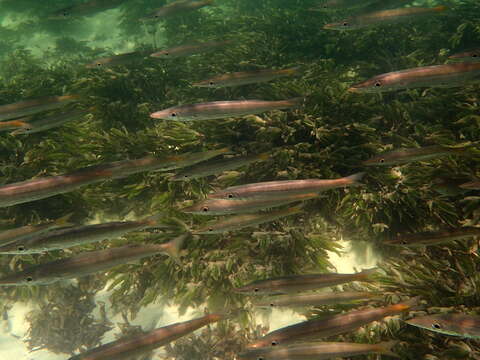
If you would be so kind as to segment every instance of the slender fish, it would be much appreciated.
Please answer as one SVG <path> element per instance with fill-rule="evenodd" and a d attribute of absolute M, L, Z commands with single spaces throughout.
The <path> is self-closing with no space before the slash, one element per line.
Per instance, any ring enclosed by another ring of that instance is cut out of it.
<path fill-rule="evenodd" d="M 363 172 L 346 177 L 329 180 L 319 179 L 291 180 L 287 180 L 264 182 L 229 187 L 223 190 L 218 191 L 208 195 L 208 199 L 271 199 L 280 196 L 286 196 L 296 194 L 301 194 L 324 191 L 341 187 L 353 186 L 357 186 L 361 185 L 360 181 L 365 173 Z"/>
<path fill-rule="evenodd" d="M 452 229 L 433 232 L 425 232 L 413 234 L 401 235 L 385 242 L 385 244 L 395 246 L 402 246 L 413 247 L 434 245 L 446 242 L 471 238 L 476 236 L 480 236 L 480 227 L 463 227 L 465 228 Z"/>
<path fill-rule="evenodd" d="M 276 101 L 254 100 L 215 101 L 211 102 L 177 106 L 158 111 L 149 115 L 153 118 L 160 119 L 186 121 L 217 119 L 263 113 L 267 111 L 293 108 L 299 106 L 302 100 L 300 97 L 292 99 Z"/>
<path fill-rule="evenodd" d="M 467 155 L 467 149 L 474 146 L 480 146 L 477 144 L 471 144 L 466 146 L 450 147 L 437 145 L 417 148 L 399 149 L 383 153 L 361 163 L 367 166 L 377 166 L 390 165 L 403 164 L 416 161 L 423 161 L 449 155 Z"/>
<path fill-rule="evenodd" d="M 153 53 L 150 55 L 151 57 L 165 59 L 182 57 L 213 51 L 228 45 L 232 42 L 226 39 L 225 41 L 214 41 L 198 43 L 190 44 L 183 45 Z"/>
<path fill-rule="evenodd" d="M 348 90 L 352 92 L 365 93 L 377 93 L 411 88 L 434 87 L 453 87 L 466 86 L 470 81 L 480 81 L 480 63 L 470 62 L 461 62 L 463 63 L 446 64 L 414 68 L 382 74 L 360 83 L 351 86 Z"/>
<path fill-rule="evenodd" d="M 0 207 L 4 207 L 37 200 L 72 191 L 82 186 L 99 182 L 108 179 L 115 179 L 125 177 L 132 174 L 146 171 L 169 170 L 192 165 L 198 162 L 206 160 L 231 151 L 227 148 L 217 150 L 205 151 L 197 153 L 191 153 L 163 158 L 158 158 L 151 156 L 133 160 L 126 160 L 102 164 L 86 167 L 64 175 L 36 178 L 21 182 L 9 184 L 0 187 Z"/>
<path fill-rule="evenodd" d="M 51 230 L 64 227 L 73 226 L 74 224 L 68 222 L 68 221 L 72 214 L 68 214 L 54 221 L 45 222 L 37 225 L 28 225 L 17 228 L 4 231 L 0 233 L 0 247 L 13 242 L 18 241 L 26 241 L 34 237 L 39 236 Z"/>
<path fill-rule="evenodd" d="M 29 134 L 43 131 L 58 127 L 63 125 L 68 122 L 72 121 L 81 120 L 91 111 L 89 110 L 82 110 L 77 109 L 59 114 L 49 115 L 37 120 L 33 119 L 28 121 L 31 126 L 26 128 L 16 130 L 11 133 L 13 135 L 25 134 Z"/>
<path fill-rule="evenodd" d="M 381 308 L 370 308 L 348 312 L 343 314 L 326 316 L 319 319 L 310 320 L 282 328 L 269 333 L 248 346 L 248 348 L 255 348 L 268 347 L 278 345 L 282 345 L 297 341 L 302 341 L 307 338 L 314 337 L 318 338 L 323 337 L 328 337 L 337 335 L 352 331 L 371 322 L 380 320 L 387 316 L 391 316 L 396 315 L 408 310 L 413 306 L 412 302 L 408 302 L 392 305 Z"/>
<path fill-rule="evenodd" d="M 265 213 L 242 215 L 235 216 L 220 220 L 214 223 L 209 224 L 197 230 L 191 232 L 195 234 L 217 234 L 229 231 L 235 231 L 246 227 L 250 227 L 273 221 L 283 217 L 297 214 L 302 212 L 303 210 L 301 206 L 296 206 L 290 208 L 267 212 Z"/>
<path fill-rule="evenodd" d="M 455 61 L 473 61 L 475 62 L 480 61 L 480 48 L 472 50 L 454 54 L 448 57 L 452 60 Z"/>
<path fill-rule="evenodd" d="M 178 0 L 161 7 L 145 17 L 140 19 L 143 21 L 164 19 L 165 18 L 185 13 L 191 11 L 196 10 L 209 5 L 213 4 L 214 0 L 201 0 L 197 1 L 187 0 Z"/>
<path fill-rule="evenodd" d="M 52 250 L 65 249 L 73 246 L 82 245 L 119 237 L 129 232 L 142 230 L 146 228 L 158 226 L 158 221 L 156 217 L 150 217 L 145 219 L 136 221 L 118 221 L 91 225 L 70 227 L 69 228 L 51 231 L 45 234 L 27 239 L 17 240 L 6 245 L 0 246 L 0 254 L 28 254 L 39 253 Z"/>
<path fill-rule="evenodd" d="M 286 307 L 320 306 L 321 305 L 339 304 L 347 302 L 362 300 L 366 300 L 379 297 L 379 294 L 368 292 L 329 292 L 327 293 L 319 293 L 304 295 L 282 295 L 269 297 L 258 302 L 254 302 L 254 306 L 263 308 Z"/>
<path fill-rule="evenodd" d="M 405 21 L 416 20 L 416 19 L 437 14 L 446 11 L 448 8 L 444 6 L 440 6 L 432 8 L 426 8 L 414 7 L 376 11 L 371 13 L 367 13 L 351 17 L 341 22 L 326 24 L 323 29 L 334 30 L 353 30 L 365 27 L 388 23 L 393 23 Z"/>
<path fill-rule="evenodd" d="M 271 155 L 268 153 L 263 153 L 254 155 L 240 156 L 236 157 L 209 161 L 197 164 L 193 166 L 184 169 L 168 180 L 182 181 L 204 177 L 221 173 L 225 171 L 232 170 L 249 165 L 254 162 L 267 160 Z"/>
<path fill-rule="evenodd" d="M 110 171 L 114 174 L 114 178 L 121 178 L 133 174 L 146 171 L 166 171 L 191 166 L 197 163 L 208 160 L 217 156 L 231 152 L 230 148 L 220 148 L 222 149 L 211 150 L 194 153 L 189 153 L 161 158 L 158 158 L 154 156 L 147 156 L 139 159 L 119 161 L 100 165 L 96 166 Z"/>
<path fill-rule="evenodd" d="M 108 68 L 114 66 L 129 64 L 149 55 L 145 52 L 139 51 L 135 51 L 133 52 L 125 53 L 96 59 L 89 63 L 84 66 L 89 69 L 96 68 Z"/>
<path fill-rule="evenodd" d="M 220 75 L 193 84 L 193 86 L 200 87 L 223 88 L 223 87 L 238 86 L 271 81 L 282 77 L 298 75 L 300 68 L 289 68 L 291 69 L 271 70 L 260 70 L 244 72 L 237 72 Z"/>
<path fill-rule="evenodd" d="M 109 171 L 103 170 L 93 170 L 89 171 L 84 169 L 64 175 L 54 176 L 39 178 L 35 178 L 25 181 L 0 186 L 0 207 L 5 207 L 37 200 L 72 191 L 82 186 L 99 182 L 109 178 L 113 174 Z"/>
<path fill-rule="evenodd" d="M 82 253 L 69 258 L 65 258 L 33 266 L 19 272 L 7 275 L 0 279 L 0 286 L 42 285 L 48 284 L 63 280 L 81 277 L 99 272 L 106 271 L 115 266 L 128 263 L 160 253 L 167 253 L 172 256 L 176 257 L 186 236 L 182 235 L 164 244 L 148 244 L 142 245 L 136 244 L 132 244 L 120 247 L 96 251 Z"/>
<path fill-rule="evenodd" d="M 296 194 L 285 196 L 279 196 L 268 199 L 252 199 L 240 200 L 218 199 L 208 199 L 195 205 L 182 209 L 183 212 L 196 214 L 199 215 L 216 215 L 233 214 L 257 212 L 257 211 L 288 204 L 293 202 L 313 199 L 319 197 L 319 193 L 308 193 L 306 194 Z"/>
<path fill-rule="evenodd" d="M 281 294 L 311 290 L 329 287 L 354 281 L 370 281 L 370 277 L 377 272 L 378 269 L 375 268 L 352 274 L 329 273 L 300 275 L 294 275 L 255 281 L 247 285 L 234 289 L 235 292 L 239 293 L 255 295 L 267 295 Z"/>
<path fill-rule="evenodd" d="M 353 9 L 366 6 L 376 1 L 377 0 L 323 0 L 319 5 L 312 8 L 309 10 L 316 11 L 333 11 L 349 9 Z"/>
<path fill-rule="evenodd" d="M 307 343 L 297 346 L 279 346 L 274 348 L 270 347 L 249 350 L 238 355 L 242 359 L 247 359 L 256 360 L 260 359 L 265 360 L 316 360 L 333 359 L 363 355 L 375 353 L 398 358 L 401 358 L 391 350 L 399 341 L 391 341 L 375 344 L 369 344 L 338 342 L 325 342 Z"/>
<path fill-rule="evenodd" d="M 93 15 L 99 12 L 102 12 L 116 7 L 128 0 L 91 0 L 89 1 L 75 4 L 58 10 L 49 15 L 47 19 L 55 20 L 59 20 L 68 19 L 72 17 L 87 16 Z"/>
<path fill-rule="evenodd" d="M 119 339 L 115 341 L 105 344 L 70 358 L 69 360 L 122 360 L 135 358 L 142 354 L 149 352 L 159 347 L 163 346 L 184 336 L 202 327 L 223 319 L 223 316 L 219 314 L 209 314 L 199 318 L 183 322 L 176 323 L 141 334 Z"/>
<path fill-rule="evenodd" d="M 6 121 L 0 122 L 0 131 L 7 131 L 11 130 L 22 131 L 29 131 L 34 127 L 29 123 L 24 121 L 24 118 L 19 120 Z"/>
<path fill-rule="evenodd" d="M 480 190 L 480 181 L 478 180 L 474 181 L 473 181 L 465 183 L 459 186 L 462 188 L 465 189 L 477 190 Z"/>
<path fill-rule="evenodd" d="M 10 104 L 0 106 L 0 121 L 18 118 L 30 115 L 44 111 L 59 108 L 67 104 L 78 100 L 80 96 L 74 95 L 67 95 L 63 96 L 58 96 L 44 97 L 28 100 L 26 100 Z"/>
<path fill-rule="evenodd" d="M 446 335 L 457 336 L 474 339 L 480 339 L 480 317 L 476 316 L 461 314 L 441 314 L 437 315 L 430 315 L 419 317 L 406 321 L 407 324 Z"/>

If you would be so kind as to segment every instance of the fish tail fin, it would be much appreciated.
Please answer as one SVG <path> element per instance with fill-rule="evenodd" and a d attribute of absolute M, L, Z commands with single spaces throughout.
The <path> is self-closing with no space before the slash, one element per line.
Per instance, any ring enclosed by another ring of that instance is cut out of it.
<path fill-rule="evenodd" d="M 357 280 L 362 281 L 372 281 L 374 280 L 370 277 L 378 272 L 378 268 L 374 267 L 376 268 L 367 269 L 357 273 Z"/>
<path fill-rule="evenodd" d="M 346 180 L 348 185 L 353 186 L 361 186 L 364 184 L 359 181 L 364 177 L 366 173 L 364 172 L 361 172 L 345 177 L 345 181 Z"/>
<path fill-rule="evenodd" d="M 300 204 L 293 206 L 287 209 L 287 210 L 289 214 L 296 214 L 304 211 L 304 205 L 305 204 L 301 203 Z"/>
<path fill-rule="evenodd" d="M 392 314 L 396 314 L 411 309 L 419 303 L 420 297 L 414 297 L 402 303 L 395 304 L 388 307 L 388 312 Z"/>
<path fill-rule="evenodd" d="M 469 150 L 472 148 L 480 148 L 480 141 L 476 141 L 461 145 L 463 146 L 448 147 L 449 151 L 457 155 L 465 155 L 467 156 L 472 154 Z"/>
<path fill-rule="evenodd" d="M 229 147 L 223 147 L 225 148 L 221 148 L 217 150 L 219 153 L 220 154 L 226 154 L 233 153 L 232 149 Z"/>
<path fill-rule="evenodd" d="M 69 222 L 69 221 L 73 214 L 74 214 L 73 212 L 66 215 L 55 220 L 54 223 L 57 227 L 64 227 L 73 226 L 76 224 Z"/>
<path fill-rule="evenodd" d="M 81 97 L 81 95 L 71 94 L 73 95 L 64 95 L 59 97 L 59 100 L 62 101 L 75 100 L 79 100 Z"/>
<path fill-rule="evenodd" d="M 179 236 L 168 242 L 161 245 L 165 252 L 169 255 L 178 263 L 180 263 L 180 252 L 184 243 L 185 240 L 189 234 L 187 233 L 188 234 L 183 234 Z"/>
<path fill-rule="evenodd" d="M 271 157 L 271 153 L 269 152 L 266 152 L 259 154 L 255 157 L 259 160 L 267 160 Z"/>
<path fill-rule="evenodd" d="M 302 74 L 304 71 L 304 66 L 301 65 L 290 68 L 284 69 L 279 70 L 280 75 L 281 74 L 290 76 Z"/>
<path fill-rule="evenodd" d="M 144 219 L 143 221 L 150 227 L 159 227 L 159 223 L 163 216 L 162 214 L 155 214 Z"/>
<path fill-rule="evenodd" d="M 449 8 L 447 6 L 443 5 L 439 6 L 436 7 L 432 9 L 435 10 L 433 11 L 440 12 L 447 11 Z"/>
<path fill-rule="evenodd" d="M 377 344 L 378 348 L 378 352 L 383 355 L 385 355 L 396 358 L 400 358 L 400 356 L 393 352 L 392 348 L 398 344 L 400 342 L 397 340 L 391 340 L 393 341 L 388 341 L 379 343 Z"/>
<path fill-rule="evenodd" d="M 27 122 L 20 120 L 12 120 L 14 121 L 5 122 L 6 125 L 8 123 L 9 125 L 17 127 L 23 129 L 32 129 L 33 127 L 32 125 Z"/>
<path fill-rule="evenodd" d="M 289 107 L 293 107 L 294 108 L 299 107 L 303 105 L 305 101 L 305 98 L 303 97 L 295 97 L 297 98 L 292 98 L 285 101 Z"/>

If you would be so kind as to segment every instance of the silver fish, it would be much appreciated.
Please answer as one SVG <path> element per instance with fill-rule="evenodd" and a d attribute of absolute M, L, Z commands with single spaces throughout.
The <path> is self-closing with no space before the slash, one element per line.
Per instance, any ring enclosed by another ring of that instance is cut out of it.
<path fill-rule="evenodd" d="M 182 235 L 165 244 L 148 244 L 144 245 L 132 244 L 120 247 L 96 251 L 82 253 L 69 258 L 65 258 L 33 266 L 19 272 L 4 276 L 0 280 L 0 286 L 44 285 L 67 279 L 76 278 L 100 272 L 105 271 L 115 266 L 128 263 L 146 257 L 161 253 L 167 253 L 172 256 L 177 257 L 186 235 Z"/>
<path fill-rule="evenodd" d="M 297 98 L 293 99 L 277 101 L 253 100 L 218 101 L 186 105 L 176 106 L 152 113 L 150 117 L 157 119 L 184 121 L 206 120 L 213 119 L 218 119 L 263 113 L 267 111 L 292 108 L 299 106 L 302 99 Z"/>
<path fill-rule="evenodd" d="M 412 301 L 397 304 L 379 308 L 370 308 L 352 311 L 341 314 L 328 316 L 318 319 L 311 320 L 299 323 L 276 330 L 267 334 L 253 343 L 249 344 L 247 348 L 254 348 L 269 347 L 286 344 L 297 341 L 302 341 L 307 338 L 314 337 L 318 338 L 323 337 L 328 337 L 337 335 L 352 331 L 371 322 L 380 320 L 387 316 L 391 316 L 396 315 L 408 310 L 413 306 Z"/>
<path fill-rule="evenodd" d="M 80 98 L 78 95 L 67 95 L 63 96 L 56 96 L 44 97 L 21 101 L 14 103 L 0 106 L 0 121 L 18 118 L 53 109 L 59 108 L 69 103 L 76 101 Z"/>
<path fill-rule="evenodd" d="M 151 54 L 150 56 L 154 58 L 165 59 L 184 57 L 197 54 L 202 53 L 213 51 L 223 47 L 232 43 L 230 42 L 232 41 L 227 40 L 223 41 L 212 41 L 200 43 L 182 45 L 175 47 L 159 51 Z"/>
<path fill-rule="evenodd" d="M 145 353 L 165 345 L 182 337 L 202 327 L 223 319 L 223 315 L 219 314 L 208 314 L 203 317 L 183 322 L 176 323 L 141 334 L 118 339 L 118 340 L 108 343 L 69 358 L 69 360 L 120 360 L 131 359 Z"/>
<path fill-rule="evenodd" d="M 255 214 L 239 215 L 220 220 L 214 223 L 209 224 L 199 229 L 191 231 L 195 234 L 217 234 L 229 231 L 233 231 L 248 227 L 254 226 L 268 222 L 270 222 L 280 218 L 292 215 L 297 214 L 303 211 L 301 206 L 295 206 L 295 207 L 262 213 Z"/>
<path fill-rule="evenodd" d="M 397 341 L 389 341 L 376 344 L 346 343 L 348 342 L 325 342 L 307 343 L 296 346 L 282 346 L 261 348 L 244 352 L 239 355 L 240 359 L 263 360 L 319 360 L 334 359 L 375 353 L 398 358 L 401 358 L 390 350 L 399 342 Z"/>
<path fill-rule="evenodd" d="M 359 181 L 362 179 L 365 173 L 363 172 L 346 177 L 328 180 L 324 179 L 287 180 L 264 182 L 229 187 L 223 190 L 212 193 L 208 195 L 208 199 L 266 199 L 272 199 L 279 196 L 284 196 L 296 194 L 300 194 L 324 191 L 337 188 L 351 186 L 356 186 L 361 185 Z"/>
<path fill-rule="evenodd" d="M 237 72 L 220 75 L 209 79 L 194 83 L 193 86 L 200 87 L 220 88 L 234 86 L 238 86 L 256 83 L 267 82 L 283 77 L 296 75 L 300 72 L 300 68 L 289 68 L 291 69 L 270 70 L 272 69 L 241 72 Z"/>
<path fill-rule="evenodd" d="M 234 289 L 235 292 L 244 294 L 259 295 L 263 295 L 267 294 L 271 295 L 276 294 L 281 294 L 318 289 L 328 287 L 355 281 L 370 281 L 370 277 L 377 272 L 378 269 L 374 268 L 351 274 L 328 273 L 300 275 L 293 275 L 268 279 L 255 281 L 247 285 Z"/>
<path fill-rule="evenodd" d="M 129 232 L 141 230 L 150 227 L 154 227 L 158 225 L 158 220 L 154 217 L 150 217 L 145 219 L 136 221 L 117 221 L 91 225 L 70 227 L 63 229 L 51 231 L 45 234 L 27 239 L 17 240 L 8 244 L 0 246 L 0 254 L 28 254 L 39 253 L 52 250 L 64 249 L 72 246 L 83 245 L 108 239 L 119 237 Z"/>
<path fill-rule="evenodd" d="M 147 16 L 140 19 L 144 21 L 151 20 L 158 20 L 166 18 L 172 16 L 199 9 L 206 6 L 213 4 L 213 0 L 201 0 L 197 1 L 189 0 L 179 0 L 170 3 L 156 10 Z"/>
<path fill-rule="evenodd" d="M 200 215 L 218 215 L 231 214 L 250 213 L 274 207 L 285 205 L 293 202 L 314 199 L 320 196 L 316 193 L 309 193 L 305 194 L 295 194 L 287 196 L 279 196 L 275 198 L 265 199 L 230 200 L 228 199 L 208 199 L 202 202 L 183 209 L 180 211 Z"/>
<path fill-rule="evenodd" d="M 68 222 L 68 221 L 72 214 L 69 214 L 54 221 L 45 222 L 37 225 L 27 225 L 20 227 L 0 232 L 0 247 L 13 242 L 18 241 L 26 241 L 34 237 L 39 236 L 45 233 L 54 229 L 64 227 L 73 226 L 73 224 Z"/>
<path fill-rule="evenodd" d="M 410 88 L 437 87 L 455 87 L 464 86 L 471 82 L 480 81 L 480 63 L 468 62 L 460 63 L 428 66 L 409 69 L 381 74 L 360 83 L 352 85 L 348 90 L 357 93 L 379 93 L 387 91 L 392 91 Z"/>
<path fill-rule="evenodd" d="M 446 335 L 463 337 L 473 339 L 480 339 L 480 317 L 471 315 L 461 314 L 440 314 L 436 315 L 430 315 L 414 318 L 406 321 L 407 324 Z"/>
<path fill-rule="evenodd" d="M 78 109 L 70 111 L 46 116 L 39 119 L 38 120 L 30 118 L 27 120 L 31 127 L 16 130 L 10 133 L 13 135 L 26 134 L 36 133 L 47 130 L 61 126 L 66 123 L 71 121 L 75 121 L 83 119 L 90 111 L 88 110 L 81 110 Z"/>
<path fill-rule="evenodd" d="M 379 294 L 368 292 L 330 292 L 326 293 L 319 293 L 303 295 L 286 295 L 272 296 L 257 302 L 256 300 L 253 304 L 254 306 L 264 308 L 308 306 L 315 306 L 335 304 L 361 300 L 366 300 L 379 297 Z"/>
<path fill-rule="evenodd" d="M 182 181 L 204 177 L 221 173 L 225 171 L 232 170 L 245 166 L 257 161 L 266 160 L 270 157 L 270 153 L 261 153 L 263 154 L 250 155 L 216 160 L 200 163 L 190 167 L 186 168 L 175 175 L 169 178 L 169 180 L 178 181 Z"/>

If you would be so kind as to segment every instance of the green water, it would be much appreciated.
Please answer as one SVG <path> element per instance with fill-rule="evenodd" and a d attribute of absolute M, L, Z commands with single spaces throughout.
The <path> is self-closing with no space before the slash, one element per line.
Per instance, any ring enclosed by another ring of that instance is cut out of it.
<path fill-rule="evenodd" d="M 172 181 L 171 176 L 182 170 L 142 171 L 117 179 L 97 182 L 62 194 L 0 208 L 0 231 L 54 220 L 72 212 L 70 221 L 78 225 L 137 219 L 158 215 L 158 227 L 134 232 L 106 241 L 30 255 L 0 255 L 0 276 L 10 275 L 37 264 L 88 252 L 131 244 L 163 244 L 184 233 L 188 235 L 178 260 L 161 254 L 121 265 L 104 272 L 41 286 L 0 287 L 0 306 L 7 324 L 13 307 L 29 309 L 15 314 L 28 332 L 18 340 L 6 330 L 0 346 L 0 355 L 23 359 L 60 360 L 123 336 L 146 330 L 202 316 L 204 311 L 223 312 L 242 308 L 228 319 L 187 336 L 139 359 L 234 359 L 247 345 L 262 335 L 268 312 L 255 310 L 250 298 L 232 290 L 258 279 L 294 274 L 336 272 L 327 254 L 339 251 L 342 238 L 352 242 L 351 256 L 365 265 L 365 248 L 373 247 L 381 269 L 374 282 L 339 285 L 336 290 L 377 291 L 385 296 L 365 304 L 346 304 L 297 309 L 274 316 L 292 317 L 285 325 L 324 315 L 370 306 L 379 307 L 420 296 L 421 307 L 400 317 L 407 320 L 421 313 L 456 312 L 476 314 L 480 309 L 478 236 L 419 249 L 385 246 L 386 241 L 396 235 L 480 225 L 480 190 L 463 191 L 458 185 L 480 178 L 480 147 L 470 147 L 465 156 L 446 156 L 399 166 L 363 166 L 362 162 L 382 152 L 400 148 L 467 145 L 480 139 L 480 88 L 477 81 L 468 81 L 456 87 L 416 87 L 381 93 L 352 93 L 350 86 L 387 72 L 448 63 L 450 55 L 480 46 L 480 4 L 476 1 L 405 1 L 398 7 L 447 5 L 447 11 L 403 22 L 392 22 L 349 31 L 326 30 L 324 25 L 359 15 L 362 10 L 311 11 L 321 0 L 216 0 L 212 5 L 148 23 L 139 20 L 168 2 L 160 0 L 127 0 L 111 9 L 57 20 L 49 18 L 54 11 L 87 1 L 59 0 L 4 0 L 0 4 L 0 105 L 46 96 L 77 94 L 81 99 L 69 108 L 90 110 L 87 116 L 32 135 L 13 135 L 8 131 L 0 132 L 0 186 L 39 177 L 66 174 L 85 167 L 153 155 L 162 158 L 224 148 L 232 150 L 226 157 L 267 153 L 269 158 L 221 173 L 187 181 Z M 303 203 L 304 212 L 251 227 L 216 235 L 189 234 L 218 218 L 185 213 L 181 209 L 204 200 L 208 193 L 231 186 L 265 181 L 307 179 L 335 179 L 366 171 L 362 186 L 333 189 Z M 479 342 L 436 334 L 409 326 L 396 317 L 327 340 L 371 343 L 400 340 L 394 351 L 403 359 L 479 359 Z M 299 107 L 217 119 L 186 122 L 150 118 L 150 114 L 173 106 L 216 101 L 255 99 L 282 100 L 302 97 Z M 192 84 L 224 73 L 299 67 L 299 74 L 266 82 L 215 89 L 196 87 Z M 152 58 L 148 54 L 186 44 L 229 40 L 228 44 L 213 51 L 171 59 Z M 132 62 L 112 67 L 85 68 L 95 59 L 139 50 L 142 54 Z M 355 359 L 377 359 L 376 355 L 362 355 Z M 141 312 L 148 320 L 134 321 Z M 182 318 L 165 313 L 178 310 Z M 164 316 L 156 323 L 154 311 Z M 39 352 L 26 353 L 27 349 L 43 349 Z"/>

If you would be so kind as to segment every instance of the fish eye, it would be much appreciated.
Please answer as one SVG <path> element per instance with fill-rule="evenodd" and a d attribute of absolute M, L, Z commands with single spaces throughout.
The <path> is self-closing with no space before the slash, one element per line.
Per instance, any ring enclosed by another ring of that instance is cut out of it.
<path fill-rule="evenodd" d="M 259 290 L 259 288 L 254 288 L 254 292 L 258 292 Z"/>
<path fill-rule="evenodd" d="M 264 358 L 262 357 L 258 357 L 257 360 L 264 360 Z"/>
<path fill-rule="evenodd" d="M 167 52 L 165 52 L 164 55 L 168 56 L 170 54 Z"/>
<path fill-rule="evenodd" d="M 347 22 L 343 22 L 342 26 L 343 25 L 345 27 L 349 26 L 349 23 Z"/>
<path fill-rule="evenodd" d="M 374 85 L 376 87 L 378 87 L 382 86 L 381 82 L 380 81 L 376 81 Z"/>
<path fill-rule="evenodd" d="M 473 55 L 472 53 L 472 57 L 476 58 L 477 56 L 478 58 L 478 54 L 474 53 Z"/>
<path fill-rule="evenodd" d="M 401 243 L 406 245 L 408 242 L 406 240 L 402 240 Z"/>
<path fill-rule="evenodd" d="M 441 325 L 437 323 L 433 323 L 432 326 L 432 328 L 437 329 L 441 329 Z"/>
<path fill-rule="evenodd" d="M 26 248 L 22 245 L 18 246 L 17 250 L 20 251 L 24 251 L 25 249 Z"/>
<path fill-rule="evenodd" d="M 188 178 L 188 175 L 184 175 L 184 178 Z"/>
<path fill-rule="evenodd" d="M 209 211 L 209 207 L 206 206 L 202 208 L 203 213 L 204 212 L 208 212 Z"/>
<path fill-rule="evenodd" d="M 176 117 L 177 115 L 177 113 L 173 112 L 172 114 L 171 112 L 171 117 Z"/>
<path fill-rule="evenodd" d="M 273 307 L 276 305 L 274 303 L 270 303 L 270 306 Z"/>
<path fill-rule="evenodd" d="M 103 64 L 100 63 L 95 64 L 99 67 Z"/>
<path fill-rule="evenodd" d="M 278 345 L 278 342 L 274 340 L 275 341 L 272 341 L 271 345 L 274 346 Z"/>
<path fill-rule="evenodd" d="M 209 85 L 213 86 L 215 84 L 213 83 L 215 82 L 211 81 L 210 80 Z"/>
<path fill-rule="evenodd" d="M 230 199 L 234 198 L 234 194 L 230 193 L 226 196 Z"/>
<path fill-rule="evenodd" d="M 28 282 L 32 282 L 33 280 L 33 278 L 29 276 L 29 277 L 26 278 L 27 283 Z"/>
<path fill-rule="evenodd" d="M 380 163 L 384 163 L 385 162 L 385 158 L 384 160 L 383 158 L 379 160 Z"/>

